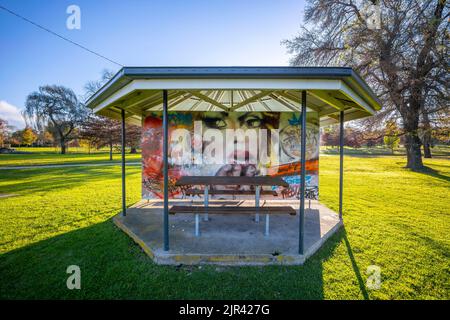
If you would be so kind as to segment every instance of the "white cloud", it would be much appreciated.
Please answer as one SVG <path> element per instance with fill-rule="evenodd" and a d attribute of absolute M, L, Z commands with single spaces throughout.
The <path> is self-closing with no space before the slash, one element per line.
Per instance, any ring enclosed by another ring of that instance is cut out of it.
<path fill-rule="evenodd" d="M 14 126 L 19 129 L 23 129 L 25 126 L 25 122 L 21 114 L 21 110 L 17 107 L 3 100 L 0 100 L 0 118 L 4 119 L 4 120 L 8 121 L 8 124 Z"/>

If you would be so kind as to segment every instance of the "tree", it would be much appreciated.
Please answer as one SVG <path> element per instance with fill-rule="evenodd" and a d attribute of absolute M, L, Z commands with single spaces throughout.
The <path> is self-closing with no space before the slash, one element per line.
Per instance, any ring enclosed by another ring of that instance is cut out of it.
<path fill-rule="evenodd" d="M 385 134 L 385 135 L 383 139 L 385 145 L 390 149 L 392 154 L 394 153 L 394 149 L 398 148 L 400 141 L 399 134 L 399 130 L 397 124 L 393 121 L 389 121 L 386 123 Z"/>
<path fill-rule="evenodd" d="M 333 125 L 330 126 L 326 127 L 324 127 L 321 136 L 322 145 L 335 147 L 339 146 L 339 131 L 337 130 L 337 126 Z"/>
<path fill-rule="evenodd" d="M 121 125 L 120 121 L 90 114 L 87 120 L 82 127 L 82 138 L 89 140 L 98 148 L 108 146 L 110 151 L 110 160 L 112 160 L 112 151 L 114 145 L 120 145 L 121 141 Z M 126 124 L 126 146 L 130 147 L 130 153 L 136 153 L 137 149 L 140 145 L 141 135 L 141 131 L 140 127 L 134 125 Z M 94 81 L 89 81 L 85 86 L 85 98 L 88 98 L 96 92 L 108 81 L 114 76 L 113 70 L 103 69 L 101 79 Z"/>
<path fill-rule="evenodd" d="M 53 146 L 55 141 L 53 135 L 47 130 L 45 130 L 42 134 L 40 141 L 40 144 L 43 146 Z M 39 137 L 38 135 L 38 139 L 39 141 Z"/>
<path fill-rule="evenodd" d="M 85 92 L 84 99 L 87 99 L 95 93 L 107 82 L 114 76 L 114 72 L 113 71 L 108 69 L 104 69 L 102 72 L 101 78 L 99 80 L 95 81 L 90 81 L 85 84 L 84 89 Z"/>
<path fill-rule="evenodd" d="M 441 121 L 441 125 L 435 126 L 432 132 L 433 140 L 438 144 L 450 145 L 450 115 Z"/>
<path fill-rule="evenodd" d="M 383 145 L 384 130 L 376 128 L 374 128 L 363 126 L 359 132 L 361 133 L 361 138 L 363 142 L 364 145 L 370 148 L 370 147 L 374 147 L 379 145 Z"/>
<path fill-rule="evenodd" d="M 31 93 L 27 98 L 26 105 L 24 113 L 28 119 L 32 119 L 32 121 L 40 123 L 48 123 L 48 129 L 59 143 L 62 155 L 66 153 L 67 142 L 73 139 L 75 128 L 87 117 L 87 110 L 78 100 L 75 94 L 71 89 L 62 86 L 52 85 L 54 86 L 47 85 L 40 87 L 38 92 Z"/>
<path fill-rule="evenodd" d="M 358 129 L 350 127 L 348 127 L 344 129 L 344 144 L 347 146 L 354 148 L 361 148 L 361 147 L 364 142 L 364 136 L 362 132 Z"/>
<path fill-rule="evenodd" d="M 292 40 L 283 41 L 293 55 L 292 63 L 296 65 L 348 65 L 354 67 L 372 86 L 383 102 L 384 108 L 381 116 L 391 118 L 394 114 L 400 117 L 405 137 L 405 144 L 407 156 L 407 167 L 416 170 L 423 169 L 421 153 L 421 141 L 419 137 L 419 126 L 421 113 L 433 107 L 427 104 L 426 93 L 447 101 L 448 80 L 448 43 L 449 9 L 446 0 L 384 0 L 380 5 L 378 1 L 346 0 L 308 0 L 301 33 Z M 376 24 L 372 23 L 373 19 L 368 19 L 368 7 L 378 9 L 380 14 L 375 16 Z"/>
<path fill-rule="evenodd" d="M 120 124 L 118 121 L 103 117 L 96 116 L 91 114 L 86 121 L 82 125 L 80 133 L 81 138 L 89 141 L 91 145 L 95 146 L 97 149 L 105 146 L 109 146 L 110 156 L 110 160 L 113 160 L 113 146 L 120 143 Z"/>
<path fill-rule="evenodd" d="M 136 154 L 139 147 L 141 143 L 141 133 L 142 135 L 141 129 L 139 126 L 128 124 L 126 124 L 126 146 L 130 147 L 130 153 L 132 154 Z"/>
<path fill-rule="evenodd" d="M 424 158 L 431 158 L 432 154 L 431 150 L 436 139 L 436 132 L 443 128 L 448 127 L 448 120 L 450 116 L 449 107 L 449 99 L 448 95 L 437 96 L 431 89 L 426 93 L 425 102 L 422 107 L 421 114 L 421 119 L 419 129 L 419 135 L 422 142 L 424 154 Z"/>
<path fill-rule="evenodd" d="M 3 147 L 5 143 L 8 138 L 10 132 L 9 128 L 8 123 L 7 121 L 1 118 L 0 119 L 0 147 Z"/>
<path fill-rule="evenodd" d="M 398 148 L 400 140 L 399 137 L 395 136 L 390 136 L 386 135 L 383 140 L 385 145 L 390 149 L 392 154 L 394 154 L 394 150 L 397 148 Z"/>
<path fill-rule="evenodd" d="M 420 138 L 422 142 L 424 153 L 424 158 L 432 158 L 431 148 L 432 146 L 432 130 L 430 121 L 428 113 L 424 112 L 422 115 L 422 125 L 420 133 Z"/>
<path fill-rule="evenodd" d="M 94 146 L 98 149 L 107 146 L 109 146 L 110 160 L 113 160 L 113 147 L 121 144 L 121 124 L 119 121 L 91 114 L 87 120 L 82 124 L 80 132 L 80 137 L 85 140 L 90 142 L 90 145 Z M 141 130 L 138 126 L 127 124 L 126 127 L 126 144 L 130 149 L 130 153 L 137 153 L 137 148 L 140 144 L 141 136 Z"/>
<path fill-rule="evenodd" d="M 17 130 L 13 132 L 12 132 L 9 138 L 9 142 L 11 145 L 20 146 L 23 144 L 23 130 Z"/>
<path fill-rule="evenodd" d="M 22 132 L 22 143 L 28 146 L 30 146 L 36 141 L 37 137 L 37 136 L 30 127 L 26 127 Z"/>

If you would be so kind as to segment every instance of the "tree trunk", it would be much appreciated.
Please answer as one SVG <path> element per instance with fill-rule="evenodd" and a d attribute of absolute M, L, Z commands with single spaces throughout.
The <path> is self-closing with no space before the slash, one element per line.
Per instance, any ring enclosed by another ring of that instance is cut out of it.
<path fill-rule="evenodd" d="M 422 117 L 423 127 L 424 133 L 423 131 L 422 141 L 424 152 L 424 158 L 432 158 L 431 149 L 431 139 L 432 141 L 431 132 L 431 127 L 428 115 L 428 113 L 423 108 L 423 113 Z"/>
<path fill-rule="evenodd" d="M 419 134 L 420 107 L 423 101 L 422 91 L 420 87 L 416 85 L 411 88 L 411 96 L 408 102 L 405 101 L 405 105 L 403 105 L 400 111 L 403 119 L 403 123 L 405 134 L 405 145 L 407 157 L 407 163 L 406 167 L 415 171 L 419 171 L 424 169 L 421 150 L 421 141 Z"/>
<path fill-rule="evenodd" d="M 416 171 L 423 169 L 423 165 L 421 151 L 421 141 L 416 132 L 406 132 L 405 137 L 405 143 L 407 158 L 407 165 L 406 167 Z"/>
<path fill-rule="evenodd" d="M 424 158 L 432 158 L 431 149 L 430 143 L 426 142 L 425 141 L 423 145 L 424 153 Z"/>
<path fill-rule="evenodd" d="M 61 154 L 66 154 L 66 145 L 65 141 L 62 140 L 60 143 L 60 146 Z"/>
<path fill-rule="evenodd" d="M 109 160 L 112 161 L 113 159 L 113 146 L 111 142 L 109 145 L 110 149 L 109 156 Z"/>

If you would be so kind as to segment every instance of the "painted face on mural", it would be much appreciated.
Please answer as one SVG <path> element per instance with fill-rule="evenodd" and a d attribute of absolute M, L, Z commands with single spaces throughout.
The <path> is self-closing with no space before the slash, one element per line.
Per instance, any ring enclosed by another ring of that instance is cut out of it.
<path fill-rule="evenodd" d="M 223 130 L 228 129 L 258 129 L 262 128 L 269 129 L 278 127 L 279 114 L 273 113 L 252 112 L 240 113 L 211 112 L 210 112 L 201 113 L 200 118 L 207 128 Z"/>
<path fill-rule="evenodd" d="M 242 130 L 232 137 L 232 139 L 225 139 L 224 152 L 224 164 L 219 168 L 215 174 L 217 176 L 254 176 L 258 174 L 257 164 L 258 154 L 258 149 L 255 145 L 251 145 L 250 138 L 246 139 L 239 139 L 238 135 L 253 130 L 256 138 L 259 129 L 268 129 L 270 135 L 270 129 L 277 129 L 279 125 L 279 114 L 275 113 L 251 112 L 228 113 L 220 112 L 205 112 L 198 115 L 197 120 L 201 120 L 203 125 L 203 131 L 210 129 L 221 131 L 223 136 L 227 137 L 226 130 Z M 207 148 L 211 142 L 207 141 L 203 141 L 203 149 Z"/>

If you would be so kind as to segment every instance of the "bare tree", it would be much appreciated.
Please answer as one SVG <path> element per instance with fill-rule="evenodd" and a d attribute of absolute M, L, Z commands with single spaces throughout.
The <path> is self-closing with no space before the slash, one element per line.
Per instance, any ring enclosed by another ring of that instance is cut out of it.
<path fill-rule="evenodd" d="M 433 147 L 435 138 L 434 134 L 443 127 L 448 126 L 447 122 L 450 115 L 448 91 L 442 84 L 441 87 L 438 91 L 433 88 L 428 89 L 425 94 L 424 102 L 421 109 L 419 132 L 423 147 L 424 155 L 425 158 L 431 158 L 432 156 L 431 148 Z M 446 75 L 441 75 L 443 79 Z"/>
<path fill-rule="evenodd" d="M 7 121 L 1 118 L 0 119 L 0 147 L 3 147 L 8 138 L 8 137 L 10 133 L 10 126 L 9 126 Z"/>
<path fill-rule="evenodd" d="M 114 76 L 114 72 L 108 69 L 104 69 L 101 75 L 101 79 L 100 79 L 96 81 L 90 81 L 85 84 L 84 88 L 85 94 L 84 99 L 86 100 L 87 99 L 96 92 L 107 82 Z"/>
<path fill-rule="evenodd" d="M 98 149 L 107 146 L 109 147 L 110 160 L 113 160 L 113 149 L 114 145 L 120 143 L 120 124 L 118 121 L 103 117 L 99 117 L 94 115 L 90 115 L 82 125 L 80 133 L 80 137 L 87 140 L 94 146 Z"/>
<path fill-rule="evenodd" d="M 24 115 L 31 121 L 41 123 L 36 127 L 45 127 L 45 124 L 48 124 L 49 131 L 53 133 L 60 145 L 62 154 L 66 154 L 67 142 L 73 139 L 76 127 L 81 124 L 87 115 L 87 110 L 78 100 L 74 92 L 70 89 L 62 86 L 53 85 L 39 86 L 39 91 L 31 93 L 27 98 Z"/>
<path fill-rule="evenodd" d="M 112 156 L 113 146 L 120 144 L 121 140 L 120 129 L 121 131 L 121 125 L 119 121 L 107 118 L 90 113 L 89 117 L 85 121 L 82 126 L 81 135 L 84 139 L 91 141 L 92 144 L 98 148 L 108 146 L 110 151 L 110 160 L 112 160 Z M 138 126 L 127 124 L 126 127 L 126 146 L 130 147 L 130 153 L 136 153 L 140 144 L 141 134 L 141 130 Z M 101 79 L 94 81 L 89 81 L 85 86 L 85 98 L 87 99 L 96 92 L 115 75 L 111 70 L 103 69 Z"/>
<path fill-rule="evenodd" d="M 284 42 L 290 52 L 294 54 L 291 64 L 298 65 L 347 65 L 353 67 L 364 76 L 383 101 L 384 109 L 378 117 L 391 119 L 398 116 L 403 128 L 407 158 L 407 167 L 417 171 L 423 168 L 419 130 L 420 117 L 423 110 L 429 110 L 432 106 L 426 106 L 426 93 L 433 91 L 434 96 L 445 96 L 448 91 L 448 44 L 449 8 L 446 0 L 385 0 L 381 1 L 347 0 L 308 0 L 304 18 L 304 24 L 298 36 Z M 377 5 L 380 10 L 379 21 L 373 25 L 367 14 L 370 5 Z"/>

